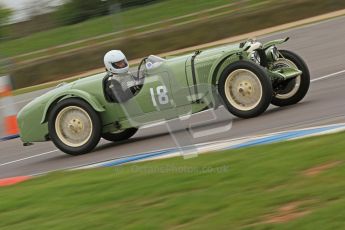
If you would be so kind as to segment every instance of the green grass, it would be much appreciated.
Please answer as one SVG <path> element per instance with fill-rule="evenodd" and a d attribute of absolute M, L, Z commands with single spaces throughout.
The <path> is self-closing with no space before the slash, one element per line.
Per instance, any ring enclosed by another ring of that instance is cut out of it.
<path fill-rule="evenodd" d="M 160 21 L 193 13 L 211 8 L 221 6 L 235 1 L 233 0 L 215 0 L 211 1 L 207 0 L 167 0 L 167 1 L 125 11 L 120 14 L 102 17 L 98 18 L 74 25 L 61 27 L 47 31 L 34 34 L 20 39 L 12 40 L 0 43 L 0 49 L 4 56 L 13 56 L 51 47 L 85 39 L 130 28 Z M 255 0 L 255 1 L 251 0 L 251 2 L 258 2 Z"/>
<path fill-rule="evenodd" d="M 345 229 L 345 166 L 345 133 L 332 135 L 257 147 L 202 155 L 196 158 L 185 160 L 177 158 L 111 168 L 55 173 L 35 179 L 12 187 L 0 188 L 1 205 L 0 206 L 0 229 L 152 229 Z M 305 170 L 330 162 L 340 163 L 313 176 L 306 176 Z M 300 212 L 305 212 L 304 216 L 281 223 L 270 224 L 265 222 L 275 216 L 287 217 Z M 286 211 L 278 211 L 281 207 L 299 201 L 299 206 Z M 217 172 L 211 173 L 210 169 L 221 169 Z"/>

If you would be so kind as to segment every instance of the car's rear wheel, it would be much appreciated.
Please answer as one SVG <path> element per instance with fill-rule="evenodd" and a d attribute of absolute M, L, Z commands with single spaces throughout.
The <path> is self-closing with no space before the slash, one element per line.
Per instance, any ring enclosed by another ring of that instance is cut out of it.
<path fill-rule="evenodd" d="M 275 66 L 280 67 L 290 67 L 299 69 L 302 73 L 301 75 L 280 85 L 278 89 L 275 90 L 275 94 L 272 100 L 271 104 L 278 106 L 286 106 L 290 105 L 295 104 L 302 100 L 308 92 L 310 84 L 310 74 L 307 66 L 301 57 L 291 51 L 283 50 L 278 51 L 282 54 L 283 58 L 278 59 L 274 64 Z"/>
<path fill-rule="evenodd" d="M 111 133 L 106 133 L 102 134 L 102 138 L 109 141 L 116 142 L 126 140 L 133 136 L 138 130 L 137 128 L 131 128 L 127 129 Z"/>
<path fill-rule="evenodd" d="M 219 80 L 218 89 L 221 96 L 229 112 L 241 118 L 251 118 L 259 115 L 265 111 L 271 102 L 272 96 L 272 86 L 269 78 L 263 68 L 249 61 L 239 61 L 229 65 L 223 72 Z"/>
<path fill-rule="evenodd" d="M 88 103 L 80 99 L 74 98 L 70 98 L 57 103 L 50 112 L 48 120 L 49 135 L 54 144 L 62 151 L 71 155 L 81 155 L 89 152 L 95 148 L 99 141 L 101 136 L 101 121 L 99 116 Z"/>

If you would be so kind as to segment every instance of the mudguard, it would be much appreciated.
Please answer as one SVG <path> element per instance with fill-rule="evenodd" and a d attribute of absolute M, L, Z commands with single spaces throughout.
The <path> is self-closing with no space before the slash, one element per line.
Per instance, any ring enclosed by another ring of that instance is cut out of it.
<path fill-rule="evenodd" d="M 243 56 L 243 57 L 247 56 L 242 49 L 241 49 L 233 51 L 229 52 L 228 52 L 224 54 L 215 61 L 212 66 L 209 74 L 208 81 L 209 84 L 214 85 L 217 81 L 218 80 L 217 77 L 222 71 L 221 67 L 224 62 L 229 58 L 234 55 Z"/>
<path fill-rule="evenodd" d="M 279 39 L 271 41 L 268 42 L 263 45 L 263 49 L 265 50 L 270 47 L 276 45 L 282 44 L 288 41 L 289 39 L 289 37 L 287 37 L 283 39 Z"/>
<path fill-rule="evenodd" d="M 100 104 L 96 98 L 90 94 L 84 91 L 76 89 L 69 89 L 71 90 L 64 91 L 60 93 L 55 95 L 46 103 L 41 121 L 41 125 L 47 121 L 47 114 L 49 110 L 50 107 L 56 102 L 69 98 L 73 97 L 80 98 L 84 100 L 91 105 L 94 110 L 98 112 L 103 112 L 105 111 L 104 107 Z"/>
<path fill-rule="evenodd" d="M 224 63 L 231 59 L 233 56 L 237 56 L 239 60 L 241 56 L 245 58 L 246 58 L 248 54 L 242 49 L 238 49 L 224 54 L 215 61 L 212 66 L 208 77 L 208 92 L 210 92 L 209 97 L 211 97 L 207 100 L 210 100 L 216 109 L 220 104 L 218 100 L 218 91 L 216 86 L 221 73 L 225 67 Z"/>

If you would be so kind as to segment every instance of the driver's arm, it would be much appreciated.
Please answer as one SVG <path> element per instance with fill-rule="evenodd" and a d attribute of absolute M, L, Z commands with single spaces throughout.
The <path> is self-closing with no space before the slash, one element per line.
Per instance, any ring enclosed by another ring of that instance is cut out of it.
<path fill-rule="evenodd" d="M 143 85 L 143 81 L 141 80 L 136 80 L 136 79 L 132 74 L 130 75 L 131 81 L 128 82 L 128 88 L 131 92 L 134 96 L 135 95 L 139 92 Z"/>

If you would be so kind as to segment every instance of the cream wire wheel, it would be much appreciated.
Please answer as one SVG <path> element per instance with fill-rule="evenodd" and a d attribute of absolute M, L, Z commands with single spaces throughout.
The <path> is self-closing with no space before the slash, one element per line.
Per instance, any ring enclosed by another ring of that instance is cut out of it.
<path fill-rule="evenodd" d="M 301 83 L 301 75 L 299 75 L 288 84 L 285 90 L 281 90 L 274 96 L 278 99 L 286 99 L 290 98 L 297 93 L 300 87 Z M 297 69 L 299 68 L 291 61 L 287 59 L 281 58 L 274 63 L 277 66 L 285 67 L 289 67 Z"/>
<path fill-rule="evenodd" d="M 97 112 L 84 100 L 77 98 L 71 98 L 58 102 L 51 110 L 48 119 L 48 126 L 50 139 L 53 141 L 57 148 L 66 153 L 72 155 L 79 155 L 87 153 L 94 149 L 100 140 L 102 128 L 101 120 Z"/>
<path fill-rule="evenodd" d="M 278 106 L 287 106 L 295 104 L 302 100 L 308 92 L 310 84 L 310 75 L 308 67 L 302 58 L 298 55 L 293 52 L 286 50 L 279 50 L 282 57 L 274 63 L 275 68 L 284 67 L 290 67 L 298 69 L 303 73 L 295 78 L 296 79 L 288 80 L 285 84 L 284 82 L 278 87 L 274 89 L 275 93 L 272 99 L 271 104 Z"/>
<path fill-rule="evenodd" d="M 273 93 L 271 81 L 264 68 L 257 64 L 246 60 L 240 60 L 230 64 L 225 68 L 220 76 L 218 83 L 218 92 L 224 104 L 230 113 L 241 118 L 253 118 L 263 113 L 267 109 L 271 102 Z"/>
<path fill-rule="evenodd" d="M 253 109 L 258 106 L 262 98 L 263 92 L 262 86 L 260 81 L 254 73 L 249 70 L 245 69 L 237 69 L 229 74 L 225 82 L 224 89 L 226 97 L 230 104 L 236 108 L 242 111 L 248 111 Z"/>
<path fill-rule="evenodd" d="M 88 142 L 92 134 L 93 126 L 91 119 L 87 112 L 83 109 L 79 107 L 75 106 L 68 106 L 60 111 L 57 116 L 55 122 L 55 126 L 57 135 L 60 140 L 66 145 L 73 147 L 79 147 L 83 145 Z"/>

